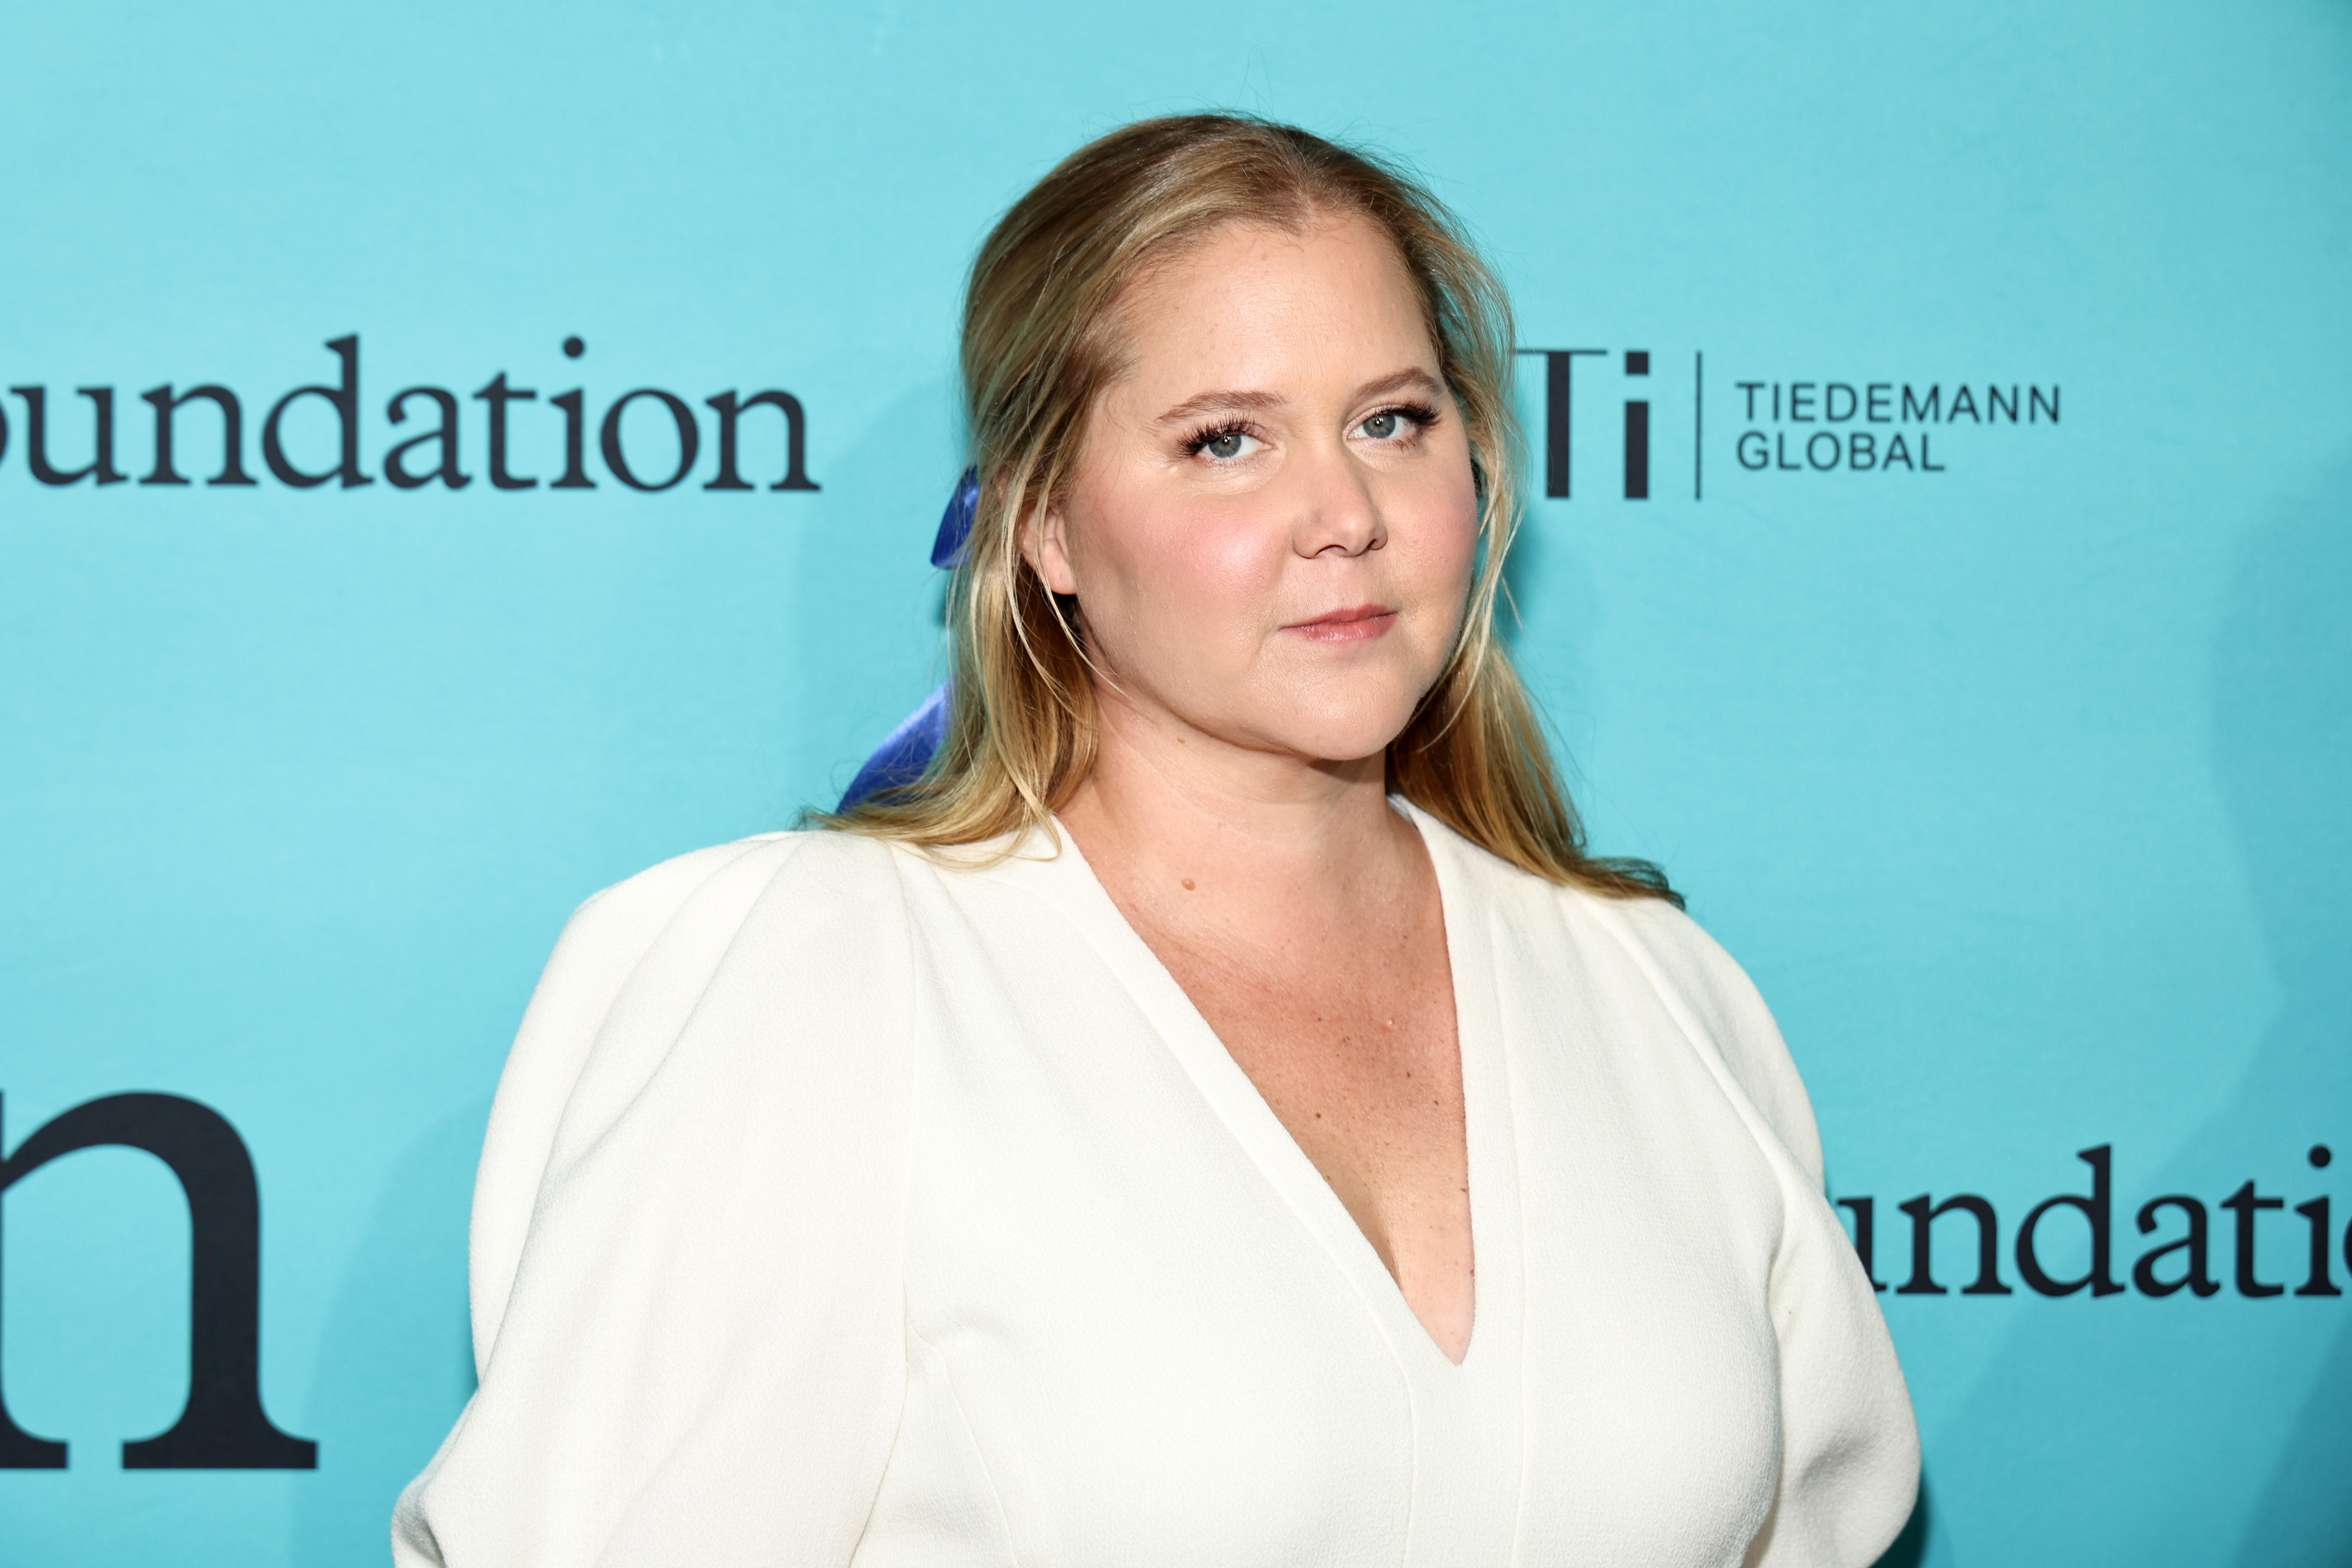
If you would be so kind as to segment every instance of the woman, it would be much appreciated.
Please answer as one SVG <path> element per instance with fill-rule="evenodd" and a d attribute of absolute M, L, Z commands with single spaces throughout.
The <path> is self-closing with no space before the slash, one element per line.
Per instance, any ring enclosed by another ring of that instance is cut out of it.
<path fill-rule="evenodd" d="M 974 265 L 962 348 L 981 500 L 953 591 L 954 700 L 947 740 L 920 780 L 794 833 L 688 855 L 591 900 L 559 943 L 502 1082 L 479 1178 L 471 1260 L 479 1391 L 395 1521 L 404 1563 L 751 1564 L 1868 1563 L 1907 1517 L 1917 1462 L 1910 1409 L 1874 1296 L 1822 1194 L 1820 1152 L 1806 1096 L 1761 1001 L 1647 867 L 1589 858 L 1492 624 L 1513 504 L 1507 312 L 1499 289 L 1432 198 L 1376 163 L 1292 129 L 1207 115 L 1133 124 L 1072 155 L 1002 220 Z"/>

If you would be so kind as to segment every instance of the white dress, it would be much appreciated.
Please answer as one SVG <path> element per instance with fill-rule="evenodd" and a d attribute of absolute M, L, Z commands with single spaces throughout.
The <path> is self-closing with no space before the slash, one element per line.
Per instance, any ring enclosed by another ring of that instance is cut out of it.
<path fill-rule="evenodd" d="M 394 1519 L 395 1559 L 406 1568 L 1302 1568 L 1306 1565 L 1867 1565 L 1907 1518 L 1918 1460 L 1913 1413 L 1873 1291 L 1828 1204 L 1810 1103 L 1769 1014 L 1740 970 L 1695 923 L 1661 900 L 1610 901 L 1542 882 L 1403 807 L 1423 832 L 1439 877 L 1458 1016 L 1475 1263 L 1475 1332 L 1458 1367 L 1433 1345 L 1345 1208 L 1063 835 L 982 870 L 841 834 L 772 835 L 680 858 L 595 897 L 572 920 L 550 963 L 500 1085 L 478 1179 L 470 1256 L 478 1392 Z"/>

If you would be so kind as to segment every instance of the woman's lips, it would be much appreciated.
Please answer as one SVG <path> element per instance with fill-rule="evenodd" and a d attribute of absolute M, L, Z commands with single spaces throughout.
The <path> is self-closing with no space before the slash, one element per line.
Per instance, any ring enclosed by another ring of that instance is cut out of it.
<path fill-rule="evenodd" d="M 1369 641 L 1383 635 L 1395 622 L 1397 612 L 1391 607 L 1377 605 L 1366 605 L 1334 611 L 1308 621 L 1293 624 L 1283 628 L 1312 640 L 1329 643 Z"/>

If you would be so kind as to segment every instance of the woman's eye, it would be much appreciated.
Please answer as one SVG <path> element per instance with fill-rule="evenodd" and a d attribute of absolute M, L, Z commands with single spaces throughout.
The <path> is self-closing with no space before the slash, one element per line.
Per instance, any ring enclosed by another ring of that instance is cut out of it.
<path fill-rule="evenodd" d="M 1359 427 L 1362 434 L 1375 440 L 1390 440 L 1407 433 L 1412 425 L 1410 416 L 1400 410 L 1388 410 L 1374 415 L 1366 419 Z"/>
<path fill-rule="evenodd" d="M 1255 438 L 1242 431 L 1229 430 L 1207 437 L 1200 441 L 1197 450 L 1217 459 L 1231 459 L 1244 455 L 1257 445 Z"/>

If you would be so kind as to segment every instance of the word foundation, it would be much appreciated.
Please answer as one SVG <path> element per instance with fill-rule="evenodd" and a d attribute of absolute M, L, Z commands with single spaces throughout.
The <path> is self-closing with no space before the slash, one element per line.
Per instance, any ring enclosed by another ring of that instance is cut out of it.
<path fill-rule="evenodd" d="M 2110 1297 L 2133 1289 L 2146 1297 L 2212 1297 L 2223 1289 L 2213 1260 L 2217 1211 L 2230 1215 L 2227 1274 L 2239 1296 L 2253 1299 L 2294 1297 L 2341 1298 L 2331 1267 L 2339 1246 L 2347 1268 L 2352 1268 L 2352 1226 L 2337 1239 L 2327 1194 L 2292 1205 L 2300 1228 L 2276 1221 L 2266 1249 L 2261 1215 L 2288 1208 L 2286 1195 L 2264 1195 L 2251 1178 L 2210 1207 L 2198 1195 L 2175 1192 L 2149 1197 L 2133 1212 L 2133 1225 L 2145 1241 L 2126 1279 L 2118 1276 L 2112 1145 L 2102 1144 L 2076 1152 L 2088 1170 L 2088 1192 L 2060 1193 L 2032 1206 L 2014 1233 L 2016 1276 L 2039 1295 Z M 1973 1222 L 1974 1279 L 1958 1290 L 1962 1296 L 2007 1296 L 2015 1293 L 2001 1273 L 2000 1217 L 1988 1197 L 1962 1192 L 1937 1201 L 1926 1193 L 1895 1205 L 1909 1221 L 1908 1279 L 1893 1289 L 1895 1295 L 1947 1295 L 1951 1288 L 1937 1278 L 1933 1249 L 1937 1221 L 1948 1215 Z M 1889 1284 L 1878 1276 L 1877 1219 L 1874 1199 L 1857 1195 L 1834 1200 L 1852 1215 L 1852 1240 L 1874 1289 L 1885 1292 Z M 2063 1277 L 2053 1269 L 2044 1247 L 2070 1248 L 2056 1234 L 2071 1228 L 2073 1260 L 2082 1271 Z M 2312 1170 L 2325 1170 L 2335 1158 L 2327 1144 L 2314 1144 L 2305 1156 Z M 2298 1284 L 2286 1270 L 2303 1273 Z"/>
<path fill-rule="evenodd" d="M 383 408 L 391 444 L 374 474 L 362 461 L 361 339 L 355 333 L 325 342 L 338 367 L 333 384 L 299 386 L 274 400 L 261 421 L 258 446 L 261 462 L 278 483 L 303 490 L 333 484 L 346 490 L 384 480 L 396 489 L 465 489 L 475 480 L 462 450 L 461 399 L 446 387 L 419 384 L 394 393 Z M 686 400 L 660 387 L 638 387 L 608 404 L 594 429 L 604 474 L 632 490 L 660 493 L 681 485 L 694 473 L 703 448 L 703 420 Z M 201 404 L 219 438 L 217 471 L 203 481 L 210 487 L 252 487 L 259 482 L 246 467 L 245 400 L 226 385 L 207 383 L 181 390 L 170 383 L 138 395 L 152 410 L 152 462 L 142 487 L 185 487 L 193 482 L 179 467 L 196 458 L 177 426 L 191 405 Z M 774 410 L 762 447 L 776 457 L 772 491 L 816 491 L 805 461 L 806 410 L 794 395 L 771 387 L 744 397 L 732 388 L 701 399 L 712 412 L 716 469 L 702 490 L 747 493 L 760 487 L 741 473 L 743 416 L 756 409 Z M 52 426 L 64 422 L 43 384 L 9 387 L 22 406 L 24 465 L 37 482 L 47 487 L 110 486 L 130 478 L 117 466 L 115 388 L 77 386 L 89 407 L 89 459 L 78 468 L 61 468 L 52 449 Z M 515 405 L 539 403 L 538 390 L 513 386 L 502 370 L 467 397 L 480 404 L 480 473 L 498 492 L 536 489 L 543 478 L 513 471 L 513 421 L 545 413 L 515 414 Z M 543 481 L 553 490 L 599 489 L 586 464 L 590 420 L 584 387 L 548 395 L 545 405 L 562 415 L 563 456 L 562 474 Z M 309 453 L 289 451 L 289 418 L 311 425 Z M 5 464 L 11 436 L 5 404 L 0 402 L 0 464 Z M 562 344 L 566 356 L 578 359 L 587 347 L 576 335 Z M 316 427 L 331 420 L 335 433 L 331 446 Z M 633 425 L 639 451 L 628 450 Z"/>

